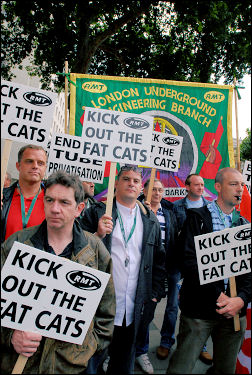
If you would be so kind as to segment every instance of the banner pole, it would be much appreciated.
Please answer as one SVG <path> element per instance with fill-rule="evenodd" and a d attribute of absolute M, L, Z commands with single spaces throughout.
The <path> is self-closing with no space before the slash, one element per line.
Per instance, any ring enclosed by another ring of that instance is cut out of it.
<path fill-rule="evenodd" d="M 237 296 L 236 285 L 235 277 L 233 276 L 229 278 L 230 288 L 230 295 L 231 297 L 235 297 Z M 234 329 L 235 331 L 239 331 L 240 329 L 240 325 L 239 314 L 236 314 L 234 317 Z"/>
<path fill-rule="evenodd" d="M 68 126 L 67 128 L 68 111 L 68 80 L 66 74 L 65 76 L 65 134 L 69 133 L 68 132 L 67 130 Z M 68 72 L 68 62 L 66 59 L 65 64 L 65 74 L 69 73 Z"/>
<path fill-rule="evenodd" d="M 12 145 L 12 140 L 6 139 L 4 142 L 3 152 L 1 162 L 1 198 L 2 196 L 3 189 L 5 178 L 6 173 L 9 159 Z"/>
<path fill-rule="evenodd" d="M 156 168 L 152 168 L 151 171 L 150 181 L 149 183 L 147 197 L 146 196 L 146 201 L 150 203 L 151 201 L 152 193 L 154 182 L 155 177 L 156 173 Z"/>
<path fill-rule="evenodd" d="M 108 188 L 107 196 L 106 209 L 106 214 L 110 216 L 112 216 L 112 212 L 114 193 L 115 178 L 116 172 L 116 162 L 111 162 L 110 169 L 109 181 Z"/>
<path fill-rule="evenodd" d="M 236 86 L 236 78 L 234 78 L 234 88 L 235 106 L 235 111 L 236 125 L 236 129 L 237 147 L 237 168 L 241 173 L 240 162 L 240 149 L 239 138 L 238 121 L 238 114 L 237 97 L 237 93 L 235 88 Z"/>
<path fill-rule="evenodd" d="M 29 357 L 24 356 L 21 354 L 20 354 L 16 362 L 11 374 L 21 374 L 23 371 L 27 361 Z"/>

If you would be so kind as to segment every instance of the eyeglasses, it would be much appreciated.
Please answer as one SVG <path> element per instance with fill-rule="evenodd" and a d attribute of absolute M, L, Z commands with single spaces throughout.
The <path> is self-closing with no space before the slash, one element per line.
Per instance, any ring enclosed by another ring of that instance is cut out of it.
<path fill-rule="evenodd" d="M 123 166 L 119 169 L 122 171 L 129 171 L 131 170 L 135 172 L 142 173 L 142 168 L 138 168 L 137 166 L 133 165 L 127 165 Z"/>
<path fill-rule="evenodd" d="M 164 191 L 164 189 L 162 188 L 155 188 L 154 186 L 153 191 L 154 192 L 163 193 Z"/>

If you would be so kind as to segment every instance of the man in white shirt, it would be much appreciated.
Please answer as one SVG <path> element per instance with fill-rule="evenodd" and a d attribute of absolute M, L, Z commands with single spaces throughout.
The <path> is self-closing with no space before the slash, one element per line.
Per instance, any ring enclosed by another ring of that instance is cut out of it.
<path fill-rule="evenodd" d="M 121 168 L 115 183 L 116 192 L 111 216 L 105 214 L 106 205 L 101 202 L 95 203 L 86 211 L 81 221 L 82 227 L 91 232 L 96 234 L 101 238 L 111 254 L 113 265 L 113 277 L 116 294 L 116 312 L 113 338 L 109 350 L 110 360 L 108 366 L 107 374 L 130 374 L 134 373 L 135 342 L 141 316 L 145 310 L 149 312 L 149 304 L 156 304 L 164 294 L 164 287 L 165 269 L 164 265 L 165 253 L 162 244 L 160 225 L 153 212 L 137 200 L 142 187 L 141 170 L 134 166 L 126 166 Z"/>

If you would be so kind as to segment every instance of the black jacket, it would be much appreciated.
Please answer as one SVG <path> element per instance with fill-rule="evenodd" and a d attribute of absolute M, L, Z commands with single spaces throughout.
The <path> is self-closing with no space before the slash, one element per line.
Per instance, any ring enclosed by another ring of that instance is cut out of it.
<path fill-rule="evenodd" d="M 139 206 L 143 223 L 143 230 L 142 253 L 141 263 L 139 271 L 138 282 L 135 300 L 135 321 L 135 334 L 139 325 L 141 313 L 143 312 L 144 305 L 153 298 L 157 298 L 158 301 L 165 295 L 164 290 L 165 266 L 165 253 L 162 245 L 160 225 L 153 212 L 148 209 L 145 205 L 137 201 Z M 105 204 L 101 202 L 97 202 L 85 211 L 84 216 L 79 220 L 83 229 L 93 233 L 97 230 L 99 218 L 105 213 L 106 208 Z M 111 251 L 112 234 L 109 234 L 104 237 L 103 241 L 109 252 Z M 112 215 L 114 227 L 115 227 L 117 216 L 116 202 L 114 198 L 112 211 Z"/>
<path fill-rule="evenodd" d="M 178 228 L 177 221 L 176 217 L 173 211 L 173 204 L 165 199 L 161 199 L 160 203 L 165 217 L 166 226 L 165 224 L 165 240 L 166 262 L 166 269 L 169 274 L 174 274 L 179 272 L 176 263 L 176 258 L 177 248 L 176 244 L 178 232 Z M 137 199 L 142 202 L 145 197 L 143 194 Z"/>
<path fill-rule="evenodd" d="M 11 204 L 13 195 L 18 183 L 18 181 L 17 181 L 12 184 L 12 185 L 8 187 L 3 189 L 3 201 L 2 199 L 3 205 L 1 211 L 1 243 L 3 243 L 5 239 L 6 230 L 7 220 Z M 44 188 L 44 184 L 42 182 L 41 184 L 41 188 Z"/>
<path fill-rule="evenodd" d="M 194 236 L 213 232 L 213 227 L 211 214 L 206 205 L 197 209 L 188 209 L 187 213 L 187 217 L 179 237 L 179 262 L 181 269 L 182 277 L 184 277 L 183 283 L 180 292 L 180 308 L 183 314 L 192 318 L 205 319 L 224 319 L 220 315 L 216 313 L 216 302 L 221 292 L 224 292 L 224 281 L 221 280 L 200 286 L 195 246 L 194 243 Z M 237 296 L 241 297 L 244 302 L 244 306 L 241 311 L 241 316 L 246 315 L 246 308 L 248 303 L 251 299 L 251 274 L 243 274 L 235 277 L 237 290 Z M 233 226 L 237 226 L 249 223 L 246 219 L 240 216 Z M 229 289 L 227 293 L 229 296 Z"/>

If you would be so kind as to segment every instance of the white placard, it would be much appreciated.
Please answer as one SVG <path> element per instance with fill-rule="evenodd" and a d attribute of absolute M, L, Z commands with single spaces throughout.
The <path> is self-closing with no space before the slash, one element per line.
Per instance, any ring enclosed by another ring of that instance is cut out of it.
<path fill-rule="evenodd" d="M 50 130 L 53 119 L 54 109 L 57 97 L 57 94 L 52 92 L 39 89 L 23 85 L 18 83 L 1 80 L 1 136 L 3 139 L 7 139 L 19 142 L 23 142 L 42 146 L 46 149 Z"/>
<path fill-rule="evenodd" d="M 221 231 L 218 231 L 194 237 L 197 259 L 200 282 L 201 285 L 231 277 L 251 272 L 251 228 L 250 223 L 232 228 L 227 228 Z"/>
<path fill-rule="evenodd" d="M 178 197 L 182 199 L 183 198 L 187 195 L 187 191 L 185 187 L 172 187 L 168 188 L 165 188 L 164 193 L 164 197 L 169 197 L 173 198 Z"/>
<path fill-rule="evenodd" d="M 15 241 L 1 272 L 1 322 L 2 326 L 20 330 L 40 333 L 43 336 L 77 344 L 82 344 L 88 329 L 98 306 L 110 276 L 111 275 L 97 270 L 29 246 Z"/>
<path fill-rule="evenodd" d="M 243 171 L 244 181 L 247 187 L 248 191 L 250 194 L 251 196 L 251 161 L 246 160 L 244 166 Z"/>
<path fill-rule="evenodd" d="M 177 172 L 179 167 L 179 163 L 183 141 L 183 137 L 154 131 L 152 133 L 152 141 L 151 150 L 150 167 L 168 171 Z"/>
<path fill-rule="evenodd" d="M 89 157 L 109 161 L 130 164 L 139 164 L 149 167 L 150 163 L 151 141 L 153 126 L 153 117 L 145 115 L 120 112 L 86 107 L 85 112 L 82 134 L 83 142 L 83 153 Z"/>
<path fill-rule="evenodd" d="M 99 159 L 95 159 L 87 157 L 82 152 L 82 139 L 78 136 L 74 136 L 66 134 L 59 133 L 57 134 L 53 134 L 51 141 L 50 150 L 48 159 L 47 170 L 48 175 L 59 170 L 62 170 L 70 174 L 77 174 L 82 181 L 97 183 L 103 183 L 104 174 L 105 166 L 105 161 Z"/>

